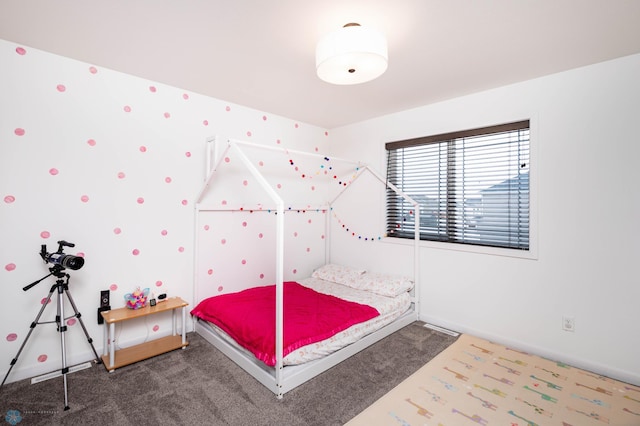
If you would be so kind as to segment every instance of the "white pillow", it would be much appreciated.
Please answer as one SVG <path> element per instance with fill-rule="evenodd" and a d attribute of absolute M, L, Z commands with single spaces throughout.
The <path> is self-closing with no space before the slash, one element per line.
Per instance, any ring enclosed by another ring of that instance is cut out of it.
<path fill-rule="evenodd" d="M 334 264 L 327 264 L 317 269 L 312 273 L 312 277 L 345 285 L 356 288 L 354 286 L 356 282 L 365 272 L 365 270 Z"/>
<path fill-rule="evenodd" d="M 367 272 L 359 277 L 355 283 L 355 288 L 362 290 L 369 291 L 384 296 L 391 297 L 395 297 L 410 290 L 414 285 L 413 280 L 407 277 L 396 275 L 379 273 Z"/>

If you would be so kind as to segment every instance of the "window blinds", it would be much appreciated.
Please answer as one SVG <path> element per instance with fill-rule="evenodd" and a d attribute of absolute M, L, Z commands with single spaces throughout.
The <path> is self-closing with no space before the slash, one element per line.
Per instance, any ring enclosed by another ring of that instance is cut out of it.
<path fill-rule="evenodd" d="M 409 140 L 387 143 L 388 158 L 387 179 L 420 204 L 420 235 L 423 240 L 441 241 L 529 250 L 529 120 L 506 124 Z M 387 191 L 387 236 L 413 239 L 415 224 L 415 213 L 411 204 L 391 191 Z"/>

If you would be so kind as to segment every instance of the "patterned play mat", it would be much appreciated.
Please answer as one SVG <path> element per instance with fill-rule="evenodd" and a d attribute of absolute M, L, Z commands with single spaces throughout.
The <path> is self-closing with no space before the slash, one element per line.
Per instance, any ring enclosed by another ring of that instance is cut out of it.
<path fill-rule="evenodd" d="M 621 382 L 563 364 L 518 351 L 468 335 L 462 335 L 456 342 L 411 376 L 349 422 L 348 426 L 365 425 L 408 425 L 459 426 L 470 425 L 543 426 L 640 425 L 640 387 Z"/>

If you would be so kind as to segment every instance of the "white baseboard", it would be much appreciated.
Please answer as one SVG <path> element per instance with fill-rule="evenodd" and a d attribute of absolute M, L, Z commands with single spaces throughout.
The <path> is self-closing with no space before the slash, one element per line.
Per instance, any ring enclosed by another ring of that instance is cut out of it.
<path fill-rule="evenodd" d="M 438 326 L 433 324 L 428 323 L 424 323 L 424 327 L 443 333 L 454 337 L 458 337 L 461 333 L 441 327 Z"/>
<path fill-rule="evenodd" d="M 559 353 L 550 349 L 536 346 L 521 341 L 487 333 L 480 330 L 462 326 L 458 324 L 422 316 L 420 320 L 438 327 L 468 334 L 525 352 L 556 361 L 562 362 L 572 366 L 630 384 L 640 386 L 640 374 L 583 359 L 570 356 L 564 353 Z"/>

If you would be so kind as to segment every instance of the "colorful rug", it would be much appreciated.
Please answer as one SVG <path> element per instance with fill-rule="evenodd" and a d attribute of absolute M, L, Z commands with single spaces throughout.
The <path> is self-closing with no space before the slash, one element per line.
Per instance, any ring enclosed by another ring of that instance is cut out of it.
<path fill-rule="evenodd" d="M 515 350 L 468 335 L 462 335 L 456 342 L 411 376 L 353 419 L 347 425 L 424 425 L 461 426 L 470 425 L 545 426 L 550 425 L 569 426 L 613 425 L 640 426 L 640 387 L 628 384 L 566 365 Z"/>

